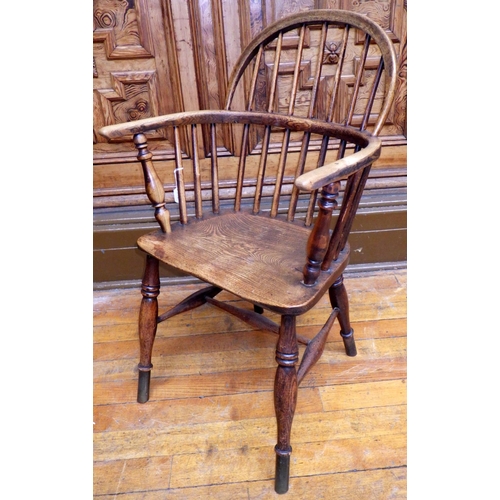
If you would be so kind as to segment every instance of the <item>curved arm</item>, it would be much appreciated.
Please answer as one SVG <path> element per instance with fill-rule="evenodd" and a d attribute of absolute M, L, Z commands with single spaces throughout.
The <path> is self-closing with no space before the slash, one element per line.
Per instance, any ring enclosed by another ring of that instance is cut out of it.
<path fill-rule="evenodd" d="M 311 191 L 318 189 L 333 182 L 338 181 L 349 176 L 355 172 L 363 168 L 379 158 L 381 149 L 381 140 L 376 137 L 370 137 L 368 145 L 361 150 L 351 155 L 313 170 L 301 175 L 295 180 L 295 184 L 300 190 Z"/>
<path fill-rule="evenodd" d="M 99 134 L 109 139 L 117 139 L 132 134 L 144 133 L 168 126 L 178 125 L 187 120 L 188 118 L 194 114 L 190 112 L 182 112 L 165 115 L 162 115 L 138 120 L 110 125 L 104 127 L 99 130 Z"/>
<path fill-rule="evenodd" d="M 370 143 L 371 135 L 351 127 L 316 119 L 309 119 L 282 114 L 248 111 L 202 110 L 198 111 L 185 112 L 153 117 L 135 121 L 106 126 L 99 130 L 100 134 L 109 139 L 116 139 L 127 135 L 143 133 L 165 127 L 187 125 L 195 123 L 199 124 L 220 123 L 234 124 L 243 123 L 281 127 L 285 127 L 295 131 L 306 131 L 338 138 L 357 145 L 364 148 Z"/>
<path fill-rule="evenodd" d="M 218 110 L 202 110 L 200 111 L 178 113 L 107 126 L 99 130 L 100 134 L 110 139 L 118 138 L 131 134 L 139 134 L 167 126 L 176 126 L 194 123 L 249 123 L 273 126 L 284 126 L 294 130 L 308 131 L 338 138 L 362 147 L 360 151 L 302 175 L 296 179 L 295 184 L 300 190 L 311 191 L 348 176 L 371 163 L 379 157 L 381 148 L 381 142 L 378 138 L 350 127 L 314 119 L 308 119 L 272 113 L 226 111 Z"/>

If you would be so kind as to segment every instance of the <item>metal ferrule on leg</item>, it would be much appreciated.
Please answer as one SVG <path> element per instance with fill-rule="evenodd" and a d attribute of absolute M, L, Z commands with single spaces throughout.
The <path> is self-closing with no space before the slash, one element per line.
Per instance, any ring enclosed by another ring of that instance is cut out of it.
<path fill-rule="evenodd" d="M 348 334 L 341 332 L 340 333 L 340 334 L 343 340 L 345 351 L 348 356 L 352 356 L 352 357 L 357 355 L 357 349 L 356 347 L 353 332 L 354 334 L 352 327 Z"/>
<path fill-rule="evenodd" d="M 281 494 L 286 493 L 289 488 L 290 464 L 290 457 L 292 450 L 291 446 L 286 450 L 281 450 L 276 446 L 275 448 L 276 456 L 275 489 L 276 493 Z"/>
<path fill-rule="evenodd" d="M 138 382 L 138 386 L 137 401 L 140 403 L 146 403 L 149 399 L 150 382 L 151 374 L 151 370 L 154 365 L 144 366 L 140 364 L 138 366 L 139 373 Z"/>

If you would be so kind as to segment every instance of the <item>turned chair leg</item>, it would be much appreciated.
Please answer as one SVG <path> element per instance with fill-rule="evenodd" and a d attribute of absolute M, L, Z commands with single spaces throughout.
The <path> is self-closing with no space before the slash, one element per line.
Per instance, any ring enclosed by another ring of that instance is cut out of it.
<path fill-rule="evenodd" d="M 348 356 L 357 356 L 357 351 L 353 334 L 353 330 L 351 327 L 349 317 L 349 305 L 347 293 L 343 281 L 343 276 L 340 276 L 329 289 L 330 302 L 333 308 L 337 307 L 340 311 L 338 317 L 341 329 L 340 332 L 344 343 L 345 351 Z"/>
<path fill-rule="evenodd" d="M 276 360 L 278 364 L 275 380 L 274 392 L 275 408 L 277 420 L 278 437 L 277 444 L 275 448 L 276 458 L 275 491 L 280 494 L 287 492 L 289 487 L 290 461 L 290 456 L 292 449 L 290 444 L 291 428 L 297 400 L 297 374 L 295 366 L 298 359 L 298 346 L 296 336 L 296 316 L 282 316 L 278 342 L 276 350 Z"/>
<path fill-rule="evenodd" d="M 139 372 L 137 400 L 140 403 L 146 403 L 149 399 L 150 378 L 151 370 L 153 366 L 151 362 L 153 345 L 156 333 L 158 313 L 158 303 L 157 298 L 160 292 L 159 271 L 159 260 L 147 254 L 146 265 L 142 285 L 141 292 L 143 296 L 140 308 L 139 321 L 140 361 L 138 366 Z"/>

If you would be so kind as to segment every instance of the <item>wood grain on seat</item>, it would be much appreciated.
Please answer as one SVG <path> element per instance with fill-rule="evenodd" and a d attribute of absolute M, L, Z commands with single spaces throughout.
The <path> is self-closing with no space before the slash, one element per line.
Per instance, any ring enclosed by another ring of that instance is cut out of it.
<path fill-rule="evenodd" d="M 140 248 L 164 262 L 254 303 L 280 313 L 300 314 L 311 308 L 325 291 L 342 272 L 348 263 L 349 248 L 345 248 L 330 270 L 322 273 L 314 287 L 303 286 L 304 249 L 310 234 L 309 228 L 277 219 L 241 212 L 225 214 L 199 221 L 194 220 L 185 225 L 174 225 L 171 233 L 156 231 L 139 238 L 138 244 Z"/>

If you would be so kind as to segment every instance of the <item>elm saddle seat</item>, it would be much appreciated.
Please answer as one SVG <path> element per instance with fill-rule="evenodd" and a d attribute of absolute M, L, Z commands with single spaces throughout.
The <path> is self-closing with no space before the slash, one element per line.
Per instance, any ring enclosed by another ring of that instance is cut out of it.
<path fill-rule="evenodd" d="M 149 400 L 152 350 L 158 324 L 182 312 L 207 304 L 221 308 L 257 328 L 277 334 L 274 402 L 277 421 L 275 492 L 285 493 L 289 487 L 291 443 L 290 437 L 299 384 L 321 356 L 333 321 L 338 318 L 347 356 L 356 356 L 356 348 L 349 317 L 348 296 L 341 277 L 349 261 L 348 237 L 372 163 L 380 156 L 381 142 L 378 136 L 390 112 L 396 84 L 395 52 L 385 31 L 365 16 L 341 10 L 315 10 L 290 16 L 265 28 L 247 47 L 236 64 L 229 82 L 225 109 L 185 112 L 107 126 L 99 132 L 110 140 L 134 140 L 145 179 L 145 189 L 161 229 L 140 237 L 137 243 L 146 255 L 139 320 L 140 358 L 139 362 L 138 401 L 143 404 Z M 159 316 L 157 298 L 160 292 L 159 261 L 208 284 Z M 296 317 L 310 310 L 327 291 L 333 309 L 324 326 L 312 340 L 296 333 Z M 162 181 L 155 166 L 148 144 L 160 131 L 173 142 L 173 154 L 162 163 Z M 254 305 L 252 311 L 215 298 L 223 289 Z M 233 110 L 238 96 L 245 96 L 245 110 Z M 266 310 L 280 314 L 279 324 L 266 317 Z M 232 150 L 221 146 L 227 137 L 234 137 Z M 299 363 L 298 341 L 307 346 Z"/>
<path fill-rule="evenodd" d="M 326 290 L 347 266 L 349 252 L 348 247 L 343 250 L 328 273 L 321 273 L 314 287 L 304 287 L 302 269 L 304 262 L 304 252 L 310 232 L 307 228 L 291 225 L 276 219 L 257 217 L 249 213 L 228 213 L 217 217 L 194 222 L 185 227 L 178 225 L 173 227 L 171 235 L 166 235 L 160 231 L 140 237 L 137 245 L 148 253 L 176 268 L 189 273 L 219 288 L 240 296 L 254 304 L 281 314 L 289 313 L 300 314 L 310 309 L 322 295 L 317 292 L 321 289 Z M 191 262 L 185 256 L 190 254 L 196 257 Z M 273 278 L 268 281 L 262 277 Z"/>

